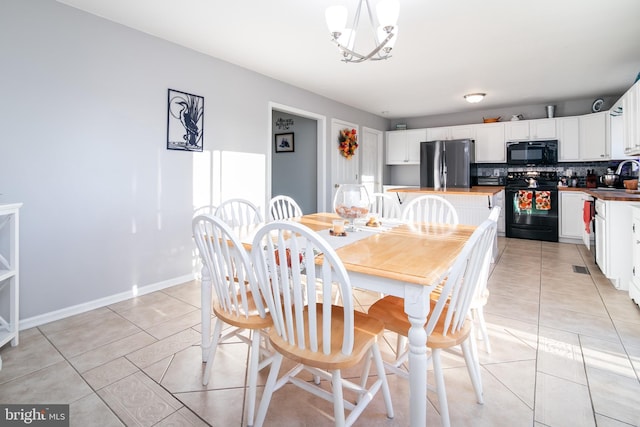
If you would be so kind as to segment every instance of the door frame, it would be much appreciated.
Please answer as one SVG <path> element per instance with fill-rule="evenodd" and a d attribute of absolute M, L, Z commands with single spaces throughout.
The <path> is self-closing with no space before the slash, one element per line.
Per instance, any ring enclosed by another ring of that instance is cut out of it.
<path fill-rule="evenodd" d="M 273 131 L 272 126 L 273 118 L 273 112 L 278 111 L 295 115 L 306 118 L 312 119 L 316 121 L 317 135 L 316 134 L 317 146 L 317 178 L 316 201 L 318 213 L 326 211 L 326 194 L 327 190 L 326 181 L 327 160 L 326 153 L 326 116 L 287 105 L 269 101 L 268 104 L 268 123 L 267 127 L 268 133 L 266 154 L 266 195 L 265 206 L 269 207 L 269 201 L 272 196 L 272 158 L 273 152 L 272 145 Z"/>
<path fill-rule="evenodd" d="M 384 132 L 380 130 L 374 128 L 363 126 L 361 132 L 362 136 L 367 131 L 377 135 L 377 157 L 378 161 L 375 168 L 376 170 L 376 174 L 379 179 L 379 183 L 377 186 L 374 182 L 374 190 L 377 192 L 382 192 L 383 190 L 384 176 L 383 178 L 384 152 Z M 360 167 L 362 174 L 362 164 Z"/>

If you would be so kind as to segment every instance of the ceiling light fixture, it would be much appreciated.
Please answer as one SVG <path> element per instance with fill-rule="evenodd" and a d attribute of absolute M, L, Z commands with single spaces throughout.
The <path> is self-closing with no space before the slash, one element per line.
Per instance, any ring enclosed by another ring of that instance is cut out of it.
<path fill-rule="evenodd" d="M 346 28 L 348 12 L 346 6 L 332 6 L 326 9 L 325 16 L 332 40 L 338 47 L 343 57 L 341 61 L 358 63 L 370 60 L 374 61 L 388 59 L 397 38 L 398 30 L 397 21 L 399 14 L 399 0 L 383 0 L 379 1 L 376 8 L 377 14 L 377 23 L 374 17 L 369 0 L 359 0 L 352 28 Z M 361 54 L 354 51 L 356 35 L 356 31 L 359 27 L 360 14 L 364 5 L 366 5 L 375 47 L 367 54 Z"/>
<path fill-rule="evenodd" d="M 464 95 L 465 100 L 470 103 L 477 103 L 481 101 L 482 101 L 486 94 L 484 93 L 474 93 L 470 94 Z"/>

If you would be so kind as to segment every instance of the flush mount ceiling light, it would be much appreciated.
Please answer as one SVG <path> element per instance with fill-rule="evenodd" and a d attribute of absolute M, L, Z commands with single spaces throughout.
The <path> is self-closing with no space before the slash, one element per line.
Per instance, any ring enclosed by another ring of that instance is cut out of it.
<path fill-rule="evenodd" d="M 380 0 L 376 6 L 377 20 L 373 18 L 373 12 L 369 0 L 359 0 L 353 23 L 351 28 L 346 28 L 348 12 L 346 6 L 332 6 L 326 9 L 325 15 L 332 41 L 337 45 L 342 56 L 342 61 L 358 63 L 370 60 L 374 61 L 388 59 L 398 34 L 397 20 L 399 15 L 399 0 Z M 359 54 L 355 50 L 356 31 L 359 27 L 362 9 L 364 4 L 367 10 L 374 47 L 368 54 Z"/>
<path fill-rule="evenodd" d="M 465 100 L 470 103 L 477 103 L 481 101 L 482 101 L 486 94 L 484 93 L 474 93 L 470 94 L 464 95 Z"/>

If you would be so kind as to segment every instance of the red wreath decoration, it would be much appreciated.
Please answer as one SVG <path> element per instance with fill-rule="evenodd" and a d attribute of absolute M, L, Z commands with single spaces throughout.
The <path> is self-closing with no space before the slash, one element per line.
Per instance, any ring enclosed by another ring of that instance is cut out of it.
<path fill-rule="evenodd" d="M 339 143 L 339 149 L 342 155 L 348 159 L 350 159 L 355 153 L 358 147 L 357 136 L 357 131 L 354 129 L 347 129 L 340 130 Z"/>

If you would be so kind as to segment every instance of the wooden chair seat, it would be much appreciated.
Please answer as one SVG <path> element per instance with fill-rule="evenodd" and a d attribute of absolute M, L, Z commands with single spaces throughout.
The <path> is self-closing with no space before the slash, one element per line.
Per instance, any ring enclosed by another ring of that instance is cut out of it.
<path fill-rule="evenodd" d="M 383 334 L 384 326 L 382 322 L 364 313 L 354 311 L 354 345 L 353 352 L 348 355 L 341 353 L 340 349 L 343 338 L 344 322 L 344 311 L 342 306 L 331 306 L 332 347 L 333 351 L 328 354 L 309 350 L 309 335 L 305 332 L 305 349 L 301 349 L 296 345 L 292 345 L 278 335 L 275 330 L 271 330 L 269 336 L 271 345 L 280 353 L 289 359 L 302 364 L 326 370 L 345 369 L 357 365 L 364 357 L 374 342 Z M 318 346 L 322 349 L 322 328 L 323 320 L 322 305 L 317 303 L 316 308 L 318 338 Z M 304 323 L 308 324 L 308 306 L 304 312 Z"/>
<path fill-rule="evenodd" d="M 373 304 L 368 311 L 371 316 L 383 322 L 386 329 L 401 335 L 407 337 L 410 326 L 408 318 L 404 312 L 404 299 L 393 296 L 387 296 Z M 430 348 L 450 348 L 459 345 L 467 339 L 472 329 L 472 323 L 470 319 L 465 322 L 462 328 L 454 332 L 443 333 L 444 329 L 444 319 L 446 316 L 446 306 L 432 333 L 428 336 L 427 345 Z M 437 302 L 432 299 L 430 302 L 432 312 Z"/>
<path fill-rule="evenodd" d="M 253 298 L 251 291 L 247 291 L 248 312 L 246 314 L 242 311 L 234 314 L 224 310 L 218 303 L 214 303 L 212 307 L 215 315 L 226 323 L 238 328 L 249 329 L 262 329 L 270 327 L 273 323 L 271 317 L 267 311 L 265 317 L 261 317 L 258 309 Z M 237 300 L 241 300 L 239 296 Z"/>

